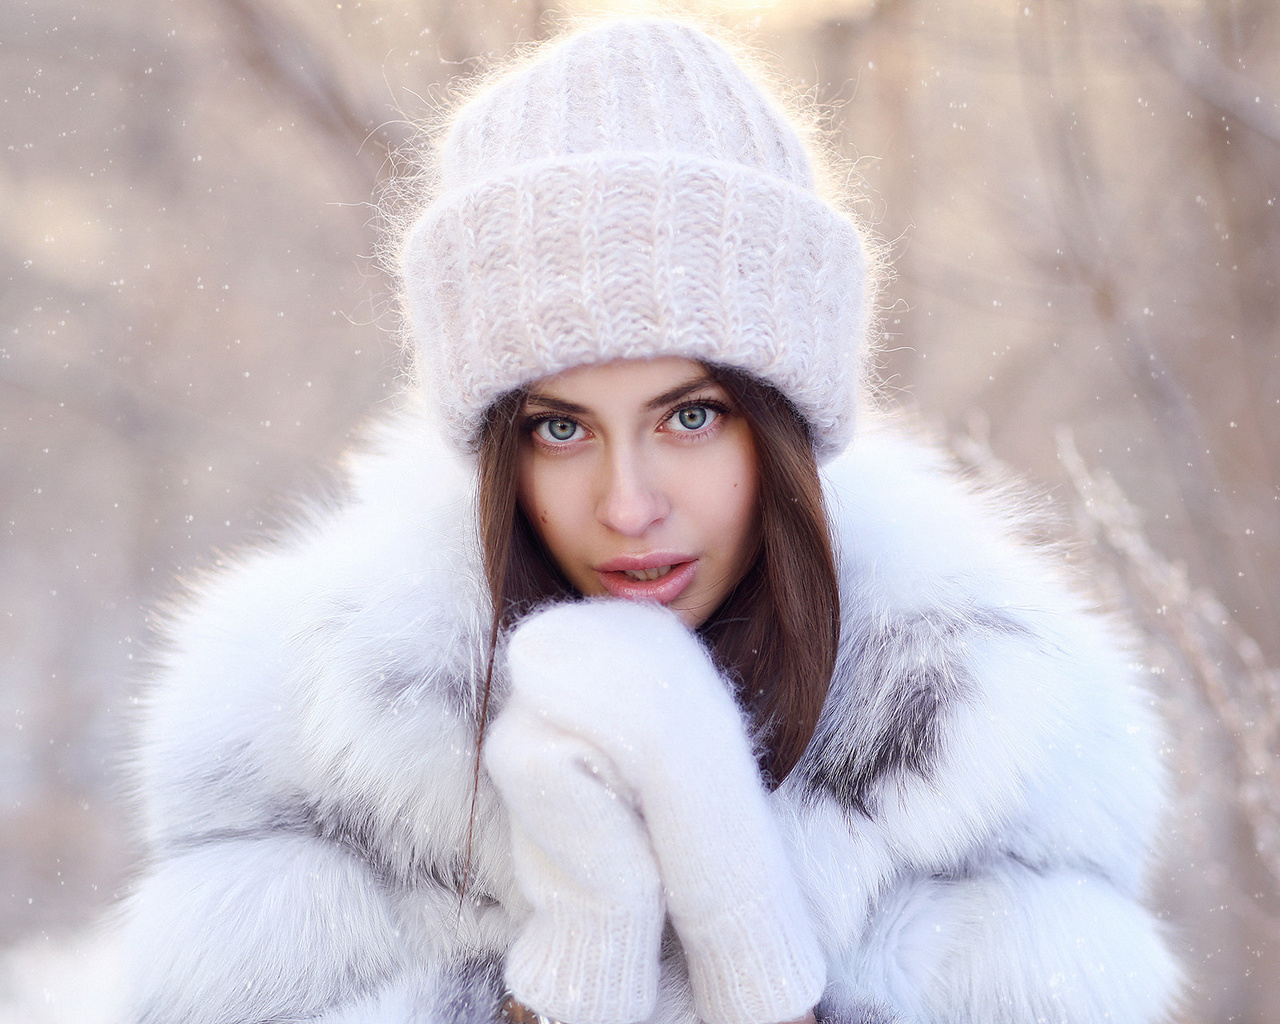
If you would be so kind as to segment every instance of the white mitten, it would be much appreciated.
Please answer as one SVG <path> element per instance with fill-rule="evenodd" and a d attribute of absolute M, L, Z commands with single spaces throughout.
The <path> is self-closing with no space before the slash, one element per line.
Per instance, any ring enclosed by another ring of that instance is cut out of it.
<path fill-rule="evenodd" d="M 766 797 L 738 706 L 697 639 L 672 612 L 657 605 L 607 600 L 558 605 L 524 620 L 512 635 L 508 652 L 512 707 L 520 707 L 603 751 L 635 793 L 661 873 L 671 919 L 683 945 L 700 1017 L 711 1024 L 775 1024 L 805 1015 L 820 998 L 826 977 L 821 952 Z"/>
<path fill-rule="evenodd" d="M 524 706 L 508 706 L 487 729 L 483 761 L 510 811 L 514 873 L 533 911 L 507 955 L 505 973 L 510 992 L 525 1006 L 557 1019 L 582 1024 L 630 1024 L 650 1016 L 657 997 L 661 932 L 665 914 L 657 868 L 647 835 L 625 785 L 604 756 L 581 737 L 571 736 Z"/>

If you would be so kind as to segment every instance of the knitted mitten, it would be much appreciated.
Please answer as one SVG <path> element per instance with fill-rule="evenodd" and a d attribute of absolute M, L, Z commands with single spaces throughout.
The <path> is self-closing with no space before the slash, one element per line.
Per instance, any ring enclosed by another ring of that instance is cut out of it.
<path fill-rule="evenodd" d="M 519 705 L 507 707 L 488 729 L 483 759 L 509 810 L 516 880 L 534 910 L 507 954 L 505 973 L 510 992 L 525 1006 L 560 1020 L 590 1024 L 628 1024 L 650 1016 L 657 997 L 660 940 L 664 914 L 657 869 L 644 827 L 615 769 L 594 747 Z"/>
<path fill-rule="evenodd" d="M 512 635 L 507 655 L 512 683 L 511 703 L 603 751 L 634 792 L 661 872 L 670 916 L 684 949 L 700 1018 L 713 1024 L 772 1024 L 801 1016 L 815 1006 L 824 986 L 824 966 L 811 924 L 760 781 L 739 708 L 699 642 L 672 612 L 657 605 L 607 600 L 558 605 L 525 619 Z"/>

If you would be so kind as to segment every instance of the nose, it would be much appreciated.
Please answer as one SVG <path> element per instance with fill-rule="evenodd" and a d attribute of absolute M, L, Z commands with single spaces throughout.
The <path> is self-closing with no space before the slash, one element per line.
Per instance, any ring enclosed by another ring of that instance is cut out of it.
<path fill-rule="evenodd" d="M 629 449 L 612 452 L 603 465 L 597 513 L 598 520 L 610 529 L 626 536 L 639 537 L 654 525 L 664 520 L 671 510 L 666 490 L 661 486 L 656 468 L 648 464 L 640 453 Z"/>

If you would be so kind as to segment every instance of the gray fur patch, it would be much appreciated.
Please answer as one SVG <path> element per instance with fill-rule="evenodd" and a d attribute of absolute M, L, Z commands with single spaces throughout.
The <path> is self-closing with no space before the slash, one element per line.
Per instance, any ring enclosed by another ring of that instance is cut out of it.
<path fill-rule="evenodd" d="M 296 639 L 302 674 L 342 672 L 381 706 L 403 710 L 434 701 L 442 701 L 451 712 L 467 720 L 474 719 L 487 661 L 487 621 L 478 614 L 484 603 L 472 605 L 460 599 L 448 602 L 439 588 L 442 581 L 434 574 L 427 579 L 406 578 L 389 587 L 375 599 L 359 603 L 334 598 L 328 612 Z"/>
<path fill-rule="evenodd" d="M 243 738 L 212 745 L 205 756 L 191 764 L 179 763 L 169 778 L 164 779 L 164 785 L 172 791 L 185 794 L 187 804 L 199 807 L 229 807 L 243 808 L 246 797 L 261 793 L 263 789 L 257 755 L 250 741 Z"/>
<path fill-rule="evenodd" d="M 480 1024 L 497 1020 L 505 995 L 502 958 L 499 954 L 491 952 L 478 954 L 451 964 L 442 977 L 437 1013 L 432 1018 L 432 1024 Z"/>
<path fill-rule="evenodd" d="M 160 845 L 159 854 L 171 856 L 226 842 L 268 840 L 284 834 L 308 836 L 339 845 L 363 862 L 383 886 L 390 888 L 434 886 L 452 893 L 460 893 L 465 872 L 461 856 L 431 859 L 418 852 L 416 856 L 407 852 L 407 841 L 402 847 L 394 840 L 379 835 L 367 816 L 322 814 L 315 806 L 300 806 L 275 812 L 259 824 L 215 829 L 168 838 Z M 484 906 L 497 905 L 497 899 L 482 888 L 473 874 L 466 881 L 467 901 Z"/>
<path fill-rule="evenodd" d="M 876 785 L 887 776 L 908 772 L 928 779 L 944 737 L 948 710 L 973 697 L 976 688 L 970 670 L 970 647 L 997 636 L 1028 635 L 1026 628 L 1004 613 L 990 610 L 948 611 L 936 610 L 895 619 L 870 622 L 843 635 L 838 666 L 817 730 L 799 766 L 810 786 L 830 792 L 843 806 L 874 817 Z"/>
<path fill-rule="evenodd" d="M 301 814 L 282 814 L 258 825 L 230 828 L 211 829 L 206 831 L 167 838 L 160 844 L 159 851 L 162 855 L 177 855 L 225 842 L 253 841 L 271 839 L 283 833 L 303 835 L 311 834 L 314 830 L 308 820 Z"/>
<path fill-rule="evenodd" d="M 310 829 L 316 835 L 339 843 L 364 861 L 383 884 L 389 887 L 415 887 L 421 885 L 432 885 L 453 893 L 461 893 L 465 877 L 466 899 L 481 905 L 495 905 L 499 901 L 479 885 L 475 875 L 466 872 L 461 851 L 445 856 L 442 851 L 434 851 L 435 857 L 422 849 L 413 850 L 407 837 L 402 840 L 380 833 L 371 816 L 347 813 L 337 816 L 312 809 L 309 813 Z"/>
<path fill-rule="evenodd" d="M 820 1002 L 814 1012 L 816 1020 L 821 1024 L 900 1024 L 901 1018 L 891 1010 L 879 1004 L 862 1003 L 850 1008 L 835 1009 Z"/>
<path fill-rule="evenodd" d="M 475 719 L 486 668 L 487 645 L 468 635 L 460 635 L 442 641 L 443 648 L 454 652 L 454 661 L 440 665 L 431 660 L 437 653 L 434 649 L 418 650 L 406 643 L 402 649 L 389 649 L 381 652 L 383 661 L 365 668 L 358 684 L 366 689 L 380 705 L 402 712 L 433 702 L 442 702 L 449 712 L 468 722 Z"/>

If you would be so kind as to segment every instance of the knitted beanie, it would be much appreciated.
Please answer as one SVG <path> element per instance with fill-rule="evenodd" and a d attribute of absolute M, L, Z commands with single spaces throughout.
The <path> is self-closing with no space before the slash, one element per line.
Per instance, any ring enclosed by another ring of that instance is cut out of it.
<path fill-rule="evenodd" d="M 678 356 L 744 370 L 781 390 L 807 419 L 819 457 L 839 451 L 853 433 L 866 325 L 867 266 L 859 233 L 851 221 L 819 197 L 803 142 L 788 118 L 719 43 L 685 24 L 657 19 L 618 20 L 566 38 L 488 87 L 458 111 L 440 146 L 440 191 L 410 231 L 403 253 L 403 271 L 421 373 L 439 405 L 446 434 L 460 450 L 475 450 L 486 409 L 505 392 L 573 367 L 623 358 Z"/>

